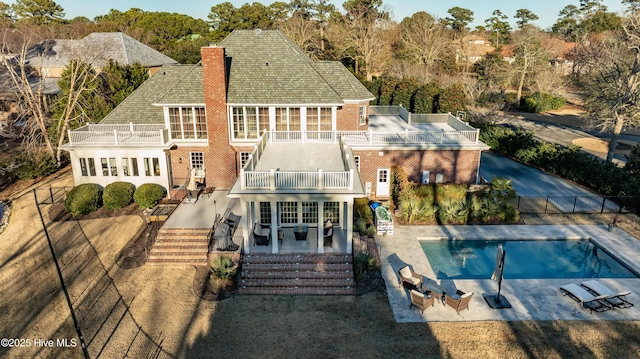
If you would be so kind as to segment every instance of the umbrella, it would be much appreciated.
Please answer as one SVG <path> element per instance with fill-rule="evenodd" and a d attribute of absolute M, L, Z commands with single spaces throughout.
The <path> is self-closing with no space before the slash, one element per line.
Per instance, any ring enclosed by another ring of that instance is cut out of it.
<path fill-rule="evenodd" d="M 491 279 L 498 282 L 498 292 L 496 302 L 500 302 L 500 295 L 502 279 L 503 279 L 504 261 L 506 253 L 501 244 L 498 247 L 496 258 L 496 266 L 492 274 Z"/>
<path fill-rule="evenodd" d="M 193 168 L 190 173 L 190 180 L 188 185 L 187 188 L 189 191 L 193 191 L 197 190 L 196 182 L 195 180 L 196 170 L 197 169 Z"/>
<path fill-rule="evenodd" d="M 502 281 L 505 261 L 506 251 L 501 247 L 503 246 L 499 244 L 496 256 L 496 266 L 492 274 L 491 279 L 498 282 L 498 295 L 483 295 L 484 299 L 491 308 L 496 309 L 511 308 L 509 301 L 505 297 L 500 295 Z"/>

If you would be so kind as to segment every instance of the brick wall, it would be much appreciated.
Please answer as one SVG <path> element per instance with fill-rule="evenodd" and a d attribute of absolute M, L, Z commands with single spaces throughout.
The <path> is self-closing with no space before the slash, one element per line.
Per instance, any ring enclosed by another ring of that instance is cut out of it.
<path fill-rule="evenodd" d="M 363 185 L 367 182 L 371 182 L 373 191 L 376 185 L 378 168 L 390 168 L 394 166 L 401 166 L 407 174 L 410 180 L 419 183 L 422 179 L 422 171 L 430 171 L 430 182 L 434 184 L 436 173 L 442 173 L 444 183 L 476 183 L 480 154 L 479 150 L 467 150 L 463 151 L 449 150 L 428 150 L 424 151 L 418 150 L 361 150 L 353 149 L 354 156 L 360 156 L 360 174 Z"/>
<path fill-rule="evenodd" d="M 336 127 L 338 131 L 361 131 L 368 130 L 368 123 L 364 125 L 359 125 L 359 106 L 366 106 L 368 112 L 368 102 L 362 102 L 364 103 L 352 104 L 346 104 L 339 108 L 338 108 L 336 116 Z"/>
<path fill-rule="evenodd" d="M 228 134 L 229 132 L 226 97 L 226 83 L 227 77 L 226 60 L 224 48 L 212 46 L 201 48 L 205 101 L 207 121 L 208 147 L 204 152 L 207 185 L 219 188 L 231 188 L 236 178 L 236 154 L 229 142 Z"/>

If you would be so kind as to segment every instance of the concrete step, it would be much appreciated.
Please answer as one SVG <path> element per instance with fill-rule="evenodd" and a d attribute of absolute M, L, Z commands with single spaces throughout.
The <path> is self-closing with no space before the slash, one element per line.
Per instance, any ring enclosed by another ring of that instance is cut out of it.
<path fill-rule="evenodd" d="M 183 261 L 183 260 L 190 261 L 188 260 L 198 261 L 202 260 L 206 262 L 207 260 L 206 252 L 157 252 L 155 253 L 151 253 L 147 261 L 162 259 L 165 260 L 176 260 Z"/>
<path fill-rule="evenodd" d="M 273 271 L 247 270 L 243 268 L 241 275 L 242 278 L 263 279 L 271 279 L 275 278 L 286 279 L 295 279 L 299 278 L 306 279 L 353 279 L 353 273 L 350 271 L 325 271 L 321 272 L 317 271 Z"/>
<path fill-rule="evenodd" d="M 302 287 L 315 287 L 338 288 L 355 286 L 353 279 L 349 278 L 272 278 L 252 278 L 248 279 L 240 280 L 239 285 L 243 287 L 283 287 L 287 288 Z"/>
<path fill-rule="evenodd" d="M 356 295 L 356 288 L 336 288 L 314 287 L 290 287 L 286 288 L 280 287 L 238 287 L 238 294 L 245 295 L 323 295 Z"/>
<path fill-rule="evenodd" d="M 146 263 L 146 265 L 199 265 L 206 266 L 208 262 L 206 259 L 201 260 L 193 259 L 179 259 L 157 258 L 149 258 Z"/>
<path fill-rule="evenodd" d="M 243 270 L 255 272 L 292 271 L 307 271 L 330 272 L 336 271 L 341 272 L 353 271 L 352 264 L 348 263 L 336 263 L 332 264 L 322 263 L 260 263 L 256 264 L 252 263 L 245 263 L 243 260 Z"/>
<path fill-rule="evenodd" d="M 317 263 L 323 264 L 340 263 L 351 263 L 352 260 L 350 255 L 338 254 L 249 254 L 244 257 L 243 263 L 258 264 L 263 264 L 267 263 L 272 264 L 276 264 L 280 263 L 285 264 L 294 264 Z"/>
<path fill-rule="evenodd" d="M 355 283 L 351 256 L 342 254 L 249 254 L 244 257 L 238 287 L 238 294 L 285 295 L 355 295 Z"/>
<path fill-rule="evenodd" d="M 184 235 L 193 234 L 208 234 L 212 231 L 211 230 L 210 228 L 172 228 L 162 227 L 158 232 L 158 234 L 186 234 Z"/>

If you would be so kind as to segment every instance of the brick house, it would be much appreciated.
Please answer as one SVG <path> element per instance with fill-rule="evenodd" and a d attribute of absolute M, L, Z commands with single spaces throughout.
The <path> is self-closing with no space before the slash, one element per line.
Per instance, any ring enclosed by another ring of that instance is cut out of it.
<path fill-rule="evenodd" d="M 255 239 L 252 231 L 258 223 L 269 225 L 271 238 L 277 238 L 279 228 L 303 227 L 316 228 L 318 253 L 325 251 L 322 227 L 327 219 L 331 220 L 337 236 L 346 240 L 345 252 L 351 252 L 353 198 L 363 197 L 384 198 L 390 195 L 391 166 L 402 166 L 413 181 L 476 183 L 481 151 L 489 148 L 478 140 L 478 131 L 450 114 L 418 115 L 408 113 L 400 107 L 378 108 L 368 106 L 374 97 L 340 62 L 313 61 L 279 30 L 236 30 L 219 44 L 201 48 L 202 62 L 196 65 L 165 65 L 98 124 L 87 125 L 69 133 L 70 141 L 62 147 L 70 153 L 75 183 L 97 183 L 103 186 L 115 181 L 131 182 L 137 186 L 149 182 L 161 184 L 172 198 L 187 186 L 191 171 L 205 187 L 228 190 L 228 197 L 239 199 L 242 207 L 244 251 L 249 252 Z M 270 243 L 272 253 L 278 253 L 278 240 Z"/>

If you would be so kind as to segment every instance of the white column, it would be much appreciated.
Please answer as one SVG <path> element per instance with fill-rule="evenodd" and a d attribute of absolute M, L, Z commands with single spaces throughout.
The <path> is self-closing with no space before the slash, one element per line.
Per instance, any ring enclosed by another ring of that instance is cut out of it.
<path fill-rule="evenodd" d="M 272 249 L 272 253 L 278 253 L 279 249 L 278 247 L 277 232 L 278 227 L 277 208 L 277 201 L 270 201 L 271 217 L 271 237 Z"/>
<path fill-rule="evenodd" d="M 324 253 L 324 217 L 324 201 L 318 201 L 318 218 L 317 233 L 318 253 Z"/>
<path fill-rule="evenodd" d="M 345 202 L 346 208 L 346 220 L 347 226 L 346 224 L 347 232 L 346 230 L 347 242 L 347 246 L 346 251 L 348 254 L 352 254 L 353 230 L 353 204 L 354 200 L 350 199 L 349 201 Z"/>
<path fill-rule="evenodd" d="M 252 228 L 249 228 L 249 218 L 250 216 L 248 207 L 246 201 L 240 200 L 241 205 L 242 217 L 241 222 L 242 220 L 242 229 L 244 245 L 244 249 L 245 253 L 250 253 L 250 242 L 249 235 Z"/>

